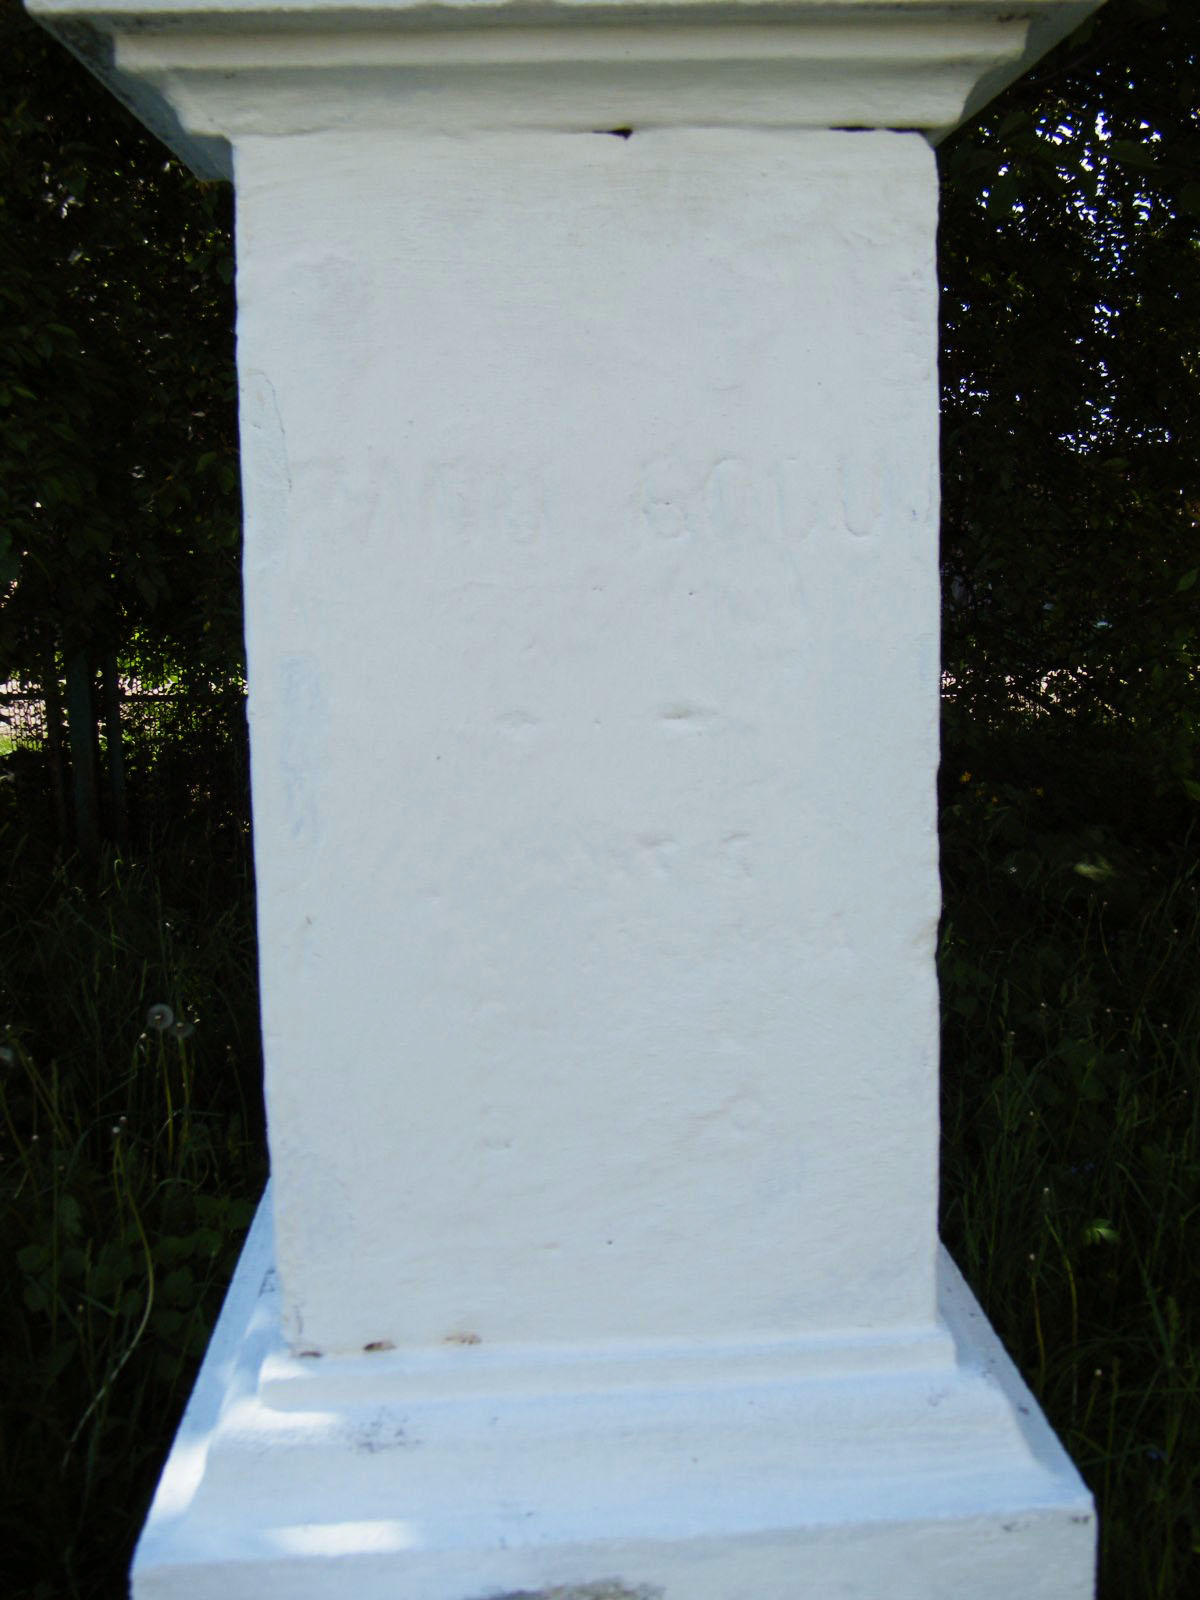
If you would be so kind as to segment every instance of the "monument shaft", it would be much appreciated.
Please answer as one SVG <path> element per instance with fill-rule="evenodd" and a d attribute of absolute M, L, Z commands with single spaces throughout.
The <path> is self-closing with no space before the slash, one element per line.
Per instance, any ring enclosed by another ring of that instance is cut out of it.
<path fill-rule="evenodd" d="M 465 1329 L 491 1343 L 759 1336 L 933 1322 L 936 1181 L 935 800 L 937 669 L 935 171 L 918 135 L 674 129 L 622 137 L 517 132 L 467 138 L 313 135 L 298 169 L 291 141 L 251 140 L 238 151 L 240 336 L 246 500 L 247 613 L 266 1055 L 281 1272 L 292 1337 L 325 1352 L 441 1341 Z"/>

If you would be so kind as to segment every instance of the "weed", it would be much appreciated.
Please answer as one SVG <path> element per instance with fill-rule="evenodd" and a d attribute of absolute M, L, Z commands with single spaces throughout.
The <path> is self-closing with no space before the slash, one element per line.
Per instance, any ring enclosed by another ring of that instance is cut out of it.
<path fill-rule="evenodd" d="M 27 837 L 8 836 L 6 898 L 11 913 L 0 933 L 0 1217 L 11 1248 L 0 1271 L 0 1371 L 9 1413 L 0 1441 L 0 1525 L 7 1592 L 43 1599 L 121 1595 L 133 1543 L 239 1249 L 263 1175 L 251 896 L 247 872 L 236 866 L 195 876 L 191 850 L 161 850 L 140 866 L 109 858 L 85 882 L 42 855 Z"/>
<path fill-rule="evenodd" d="M 1101 1600 L 1170 1600 L 1200 1592 L 1200 1372 L 1194 1357 L 1200 1325 L 1194 1228 L 1200 1211 L 1200 1131 L 1195 1104 L 1200 1044 L 1200 874 L 1189 839 L 1134 847 L 1115 830 L 1067 826 L 1038 790 L 979 783 L 963 786 L 942 814 L 946 905 L 940 954 L 943 1001 L 943 1234 L 1098 1500 Z"/>

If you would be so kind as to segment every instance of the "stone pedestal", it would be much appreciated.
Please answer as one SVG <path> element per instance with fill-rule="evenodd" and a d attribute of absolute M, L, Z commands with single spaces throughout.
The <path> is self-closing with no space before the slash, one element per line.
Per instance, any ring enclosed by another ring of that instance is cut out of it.
<path fill-rule="evenodd" d="M 936 1240 L 937 603 L 936 176 L 929 141 L 1091 6 L 970 0 L 649 6 L 444 6 L 41 0 L 35 8 L 201 171 L 235 176 L 253 781 L 273 1204 L 259 1216 L 134 1566 L 137 1596 L 600 1600 L 928 1600 L 953 1594 L 1081 1600 L 1092 1591 L 1089 1499 Z"/>

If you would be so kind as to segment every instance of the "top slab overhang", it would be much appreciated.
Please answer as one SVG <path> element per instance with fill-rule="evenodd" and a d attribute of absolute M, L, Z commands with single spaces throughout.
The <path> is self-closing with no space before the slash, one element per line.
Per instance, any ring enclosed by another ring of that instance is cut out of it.
<path fill-rule="evenodd" d="M 239 137 L 375 126 L 449 132 L 506 127 L 591 131 L 683 125 L 920 130 L 936 141 L 968 118 L 1097 8 L 1099 0 L 664 0 L 336 0 L 27 0 L 27 9 L 56 35 L 201 177 L 230 177 L 230 147 Z"/>

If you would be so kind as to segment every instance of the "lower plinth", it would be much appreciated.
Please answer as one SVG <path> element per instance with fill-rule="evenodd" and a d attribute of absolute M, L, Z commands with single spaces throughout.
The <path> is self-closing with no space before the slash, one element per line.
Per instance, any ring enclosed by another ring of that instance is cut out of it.
<path fill-rule="evenodd" d="M 291 1600 L 814 1600 L 961 1600 L 1083 1600 L 1092 1594 L 1095 1524 L 1090 1497 L 947 1255 L 940 1257 L 940 1325 L 922 1334 L 724 1348 L 498 1352 L 472 1344 L 417 1354 L 383 1350 L 331 1361 L 290 1354 L 280 1334 L 269 1196 L 253 1226 L 134 1560 L 134 1600 L 248 1600 L 285 1594 Z"/>

